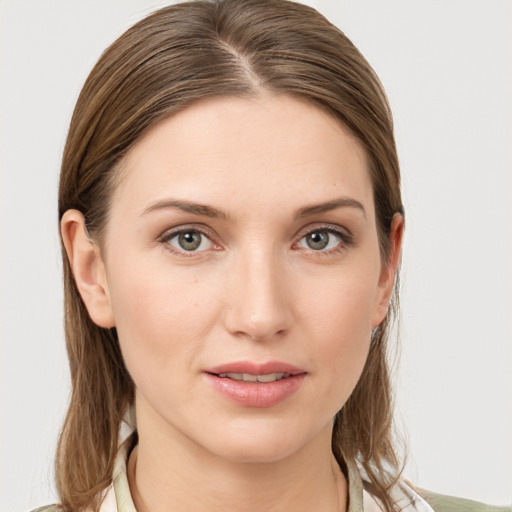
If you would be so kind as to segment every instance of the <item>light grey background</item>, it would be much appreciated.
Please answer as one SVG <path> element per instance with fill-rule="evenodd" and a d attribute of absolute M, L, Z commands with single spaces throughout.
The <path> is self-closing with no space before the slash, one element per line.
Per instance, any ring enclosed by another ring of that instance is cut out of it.
<path fill-rule="evenodd" d="M 403 173 L 407 226 L 403 266 L 402 353 L 398 382 L 398 417 L 407 430 L 409 457 L 406 475 L 425 488 L 495 503 L 512 503 L 512 206 L 512 96 L 512 2 L 503 0 L 406 0 L 398 1 L 326 0 L 309 2 L 341 27 L 365 54 L 382 79 L 394 110 Z M 61 318 L 62 300 L 56 205 L 59 163 L 71 112 L 82 83 L 103 49 L 127 27 L 163 3 L 152 0 L 77 1 L 73 0 L 0 0 L 0 209 L 1 279 L 0 283 L 1 373 L 0 510 L 20 512 L 55 500 L 51 467 L 57 434 L 64 414 L 69 387 Z"/>

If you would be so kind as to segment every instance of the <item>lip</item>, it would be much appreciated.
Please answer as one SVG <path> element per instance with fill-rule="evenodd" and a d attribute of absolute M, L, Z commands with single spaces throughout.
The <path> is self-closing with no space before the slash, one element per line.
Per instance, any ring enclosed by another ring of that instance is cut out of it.
<path fill-rule="evenodd" d="M 205 370 L 206 373 L 213 374 L 236 373 L 249 373 L 254 375 L 258 375 L 274 373 L 284 373 L 294 375 L 306 373 L 306 371 L 290 364 L 277 361 L 271 361 L 263 363 L 256 363 L 248 361 L 239 361 L 225 364 Z"/>
<path fill-rule="evenodd" d="M 273 407 L 290 397 L 298 391 L 307 375 L 306 371 L 290 364 L 276 361 L 267 362 L 263 364 L 246 361 L 239 361 L 225 364 L 204 370 L 205 377 L 215 390 L 223 397 L 244 407 L 261 408 Z M 254 375 L 264 375 L 274 373 L 286 373 L 287 377 L 271 382 L 249 382 L 241 381 L 219 376 L 228 373 L 246 373 Z"/>

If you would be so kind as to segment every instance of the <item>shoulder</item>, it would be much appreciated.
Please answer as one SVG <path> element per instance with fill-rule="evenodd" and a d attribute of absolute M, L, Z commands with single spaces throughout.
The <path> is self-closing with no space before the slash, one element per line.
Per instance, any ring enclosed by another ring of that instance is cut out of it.
<path fill-rule="evenodd" d="M 436 512 L 458 512 L 462 511 L 469 512 L 512 512 L 512 506 L 493 506 L 466 499 L 443 495 L 422 489 L 415 488 L 415 490 L 431 507 Z"/>

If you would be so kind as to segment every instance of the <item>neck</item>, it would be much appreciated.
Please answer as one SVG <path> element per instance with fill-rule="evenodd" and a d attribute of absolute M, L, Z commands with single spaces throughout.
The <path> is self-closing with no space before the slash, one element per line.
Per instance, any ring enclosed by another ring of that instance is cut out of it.
<path fill-rule="evenodd" d="M 331 452 L 331 428 L 327 428 L 321 434 L 291 455 L 276 461 L 266 462 L 242 462 L 225 459 L 204 449 L 182 434 L 175 432 L 171 435 L 153 430 L 148 434 L 141 424 L 138 424 L 139 443 L 130 456 L 128 467 L 128 478 L 135 506 L 138 512 L 167 512 L 172 504 L 172 510 L 211 512 L 241 512 L 259 510 L 271 512 L 315 512 L 319 510 L 337 512 L 345 512 L 347 508 L 347 485 L 346 480 Z"/>

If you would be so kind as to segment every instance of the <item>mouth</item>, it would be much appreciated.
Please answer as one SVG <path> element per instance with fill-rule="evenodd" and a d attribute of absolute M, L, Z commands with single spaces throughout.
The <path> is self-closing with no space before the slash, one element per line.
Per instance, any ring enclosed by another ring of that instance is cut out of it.
<path fill-rule="evenodd" d="M 272 362 L 261 364 L 257 364 L 250 362 L 236 362 L 209 369 L 205 373 L 208 381 L 221 396 L 242 406 L 259 408 L 272 407 L 284 401 L 295 394 L 301 387 L 307 372 L 289 364 L 278 362 Z"/>
<path fill-rule="evenodd" d="M 206 373 L 222 378 L 231 379 L 237 381 L 255 383 L 253 382 L 266 383 L 273 382 L 306 373 L 306 371 L 290 364 L 277 361 L 272 361 L 264 363 L 256 363 L 249 361 L 241 361 L 224 364 L 205 370 Z"/>
<path fill-rule="evenodd" d="M 229 373 L 223 373 L 217 374 L 218 377 L 231 379 L 237 381 L 249 382 L 256 383 L 256 382 L 263 383 L 268 383 L 273 382 L 287 378 L 291 376 L 291 374 L 285 373 L 254 374 L 248 373 L 237 373 L 231 372 Z"/>

